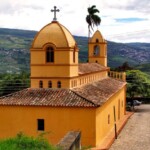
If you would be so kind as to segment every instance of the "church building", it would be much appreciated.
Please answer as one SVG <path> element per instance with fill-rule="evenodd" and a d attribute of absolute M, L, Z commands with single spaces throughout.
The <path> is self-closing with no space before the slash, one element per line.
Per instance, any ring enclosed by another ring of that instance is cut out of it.
<path fill-rule="evenodd" d="M 55 19 L 53 21 L 45 26 L 38 32 L 33 41 L 30 51 L 31 87 L 5 96 L 0 98 L 0 139 L 16 136 L 17 133 L 22 132 L 30 136 L 37 136 L 42 132 L 46 132 L 45 138 L 47 138 L 50 143 L 57 144 L 65 135 L 68 131 L 81 131 L 81 144 L 85 146 L 90 146 L 95 147 L 101 144 L 101 143 L 106 136 L 114 127 L 114 123 L 119 121 L 125 116 L 126 96 L 126 89 L 125 74 L 123 73 L 118 74 L 110 73 L 110 69 L 107 65 L 107 43 L 100 31 L 97 30 L 88 42 L 88 63 L 79 63 L 78 60 L 79 48 L 73 36 L 66 27 L 61 24 Z M 115 112 L 116 120 L 114 120 L 114 110 Z"/>

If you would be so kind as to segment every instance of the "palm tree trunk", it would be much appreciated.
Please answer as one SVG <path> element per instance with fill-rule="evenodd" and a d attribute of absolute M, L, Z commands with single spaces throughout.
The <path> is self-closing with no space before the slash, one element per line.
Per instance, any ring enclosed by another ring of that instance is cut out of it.
<path fill-rule="evenodd" d="M 88 27 L 88 42 L 90 42 L 90 27 Z"/>

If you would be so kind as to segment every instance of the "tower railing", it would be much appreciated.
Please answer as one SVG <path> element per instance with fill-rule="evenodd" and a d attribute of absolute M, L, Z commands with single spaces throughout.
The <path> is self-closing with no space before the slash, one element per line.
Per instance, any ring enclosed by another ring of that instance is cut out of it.
<path fill-rule="evenodd" d="M 113 71 L 109 71 L 108 74 L 108 76 L 119 80 L 126 81 L 126 73 L 124 72 L 119 72 Z"/>

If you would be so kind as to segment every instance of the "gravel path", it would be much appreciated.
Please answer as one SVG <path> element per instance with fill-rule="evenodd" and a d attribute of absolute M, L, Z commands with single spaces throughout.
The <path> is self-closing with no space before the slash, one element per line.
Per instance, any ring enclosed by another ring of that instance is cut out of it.
<path fill-rule="evenodd" d="M 150 105 L 147 105 L 143 104 L 139 106 L 136 106 L 135 108 L 135 112 L 130 118 L 118 137 L 117 141 L 116 139 L 115 141 L 109 150 L 150 150 Z"/>

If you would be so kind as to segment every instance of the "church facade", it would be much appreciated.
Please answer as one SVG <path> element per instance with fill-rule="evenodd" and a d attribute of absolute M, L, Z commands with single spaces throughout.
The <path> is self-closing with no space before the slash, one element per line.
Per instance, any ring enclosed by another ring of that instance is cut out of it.
<path fill-rule="evenodd" d="M 0 98 L 0 123 L 1 121 L 0 130 L 0 138 L 5 138 L 15 136 L 19 131 L 31 136 L 36 136 L 42 132 L 48 133 L 45 136 L 51 144 L 57 144 L 66 133 L 70 131 L 81 131 L 81 141 L 82 145 L 95 147 L 99 145 L 107 135 L 114 127 L 114 123 L 117 122 L 123 118 L 125 114 L 126 98 L 126 89 L 125 74 L 118 74 L 118 79 L 112 78 L 107 75 L 110 69 L 107 65 L 107 43 L 98 29 L 88 43 L 88 63 L 78 63 L 78 56 L 79 50 L 77 44 L 69 30 L 58 22 L 55 20 L 45 26 L 38 32 L 33 41 L 30 51 L 31 60 L 30 64 L 31 70 L 31 87 L 18 92 L 7 95 Z M 115 111 L 116 120 L 114 120 L 114 109 Z"/>

